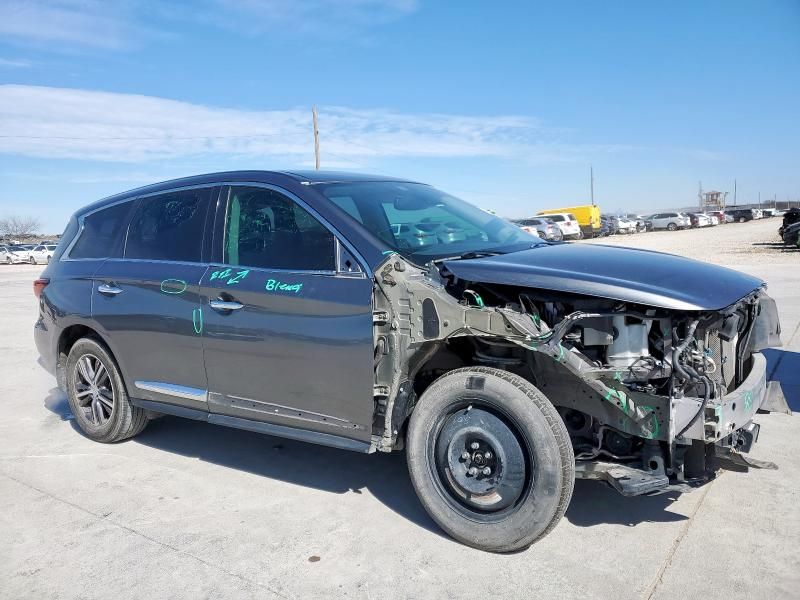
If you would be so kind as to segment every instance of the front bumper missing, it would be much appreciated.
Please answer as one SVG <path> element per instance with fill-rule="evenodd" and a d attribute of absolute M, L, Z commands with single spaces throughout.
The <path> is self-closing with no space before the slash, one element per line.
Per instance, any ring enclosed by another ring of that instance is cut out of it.
<path fill-rule="evenodd" d="M 678 441 L 699 440 L 709 443 L 719 442 L 751 422 L 753 417 L 759 409 L 769 412 L 790 412 L 777 382 L 771 382 L 767 386 L 767 362 L 762 353 L 752 353 L 752 367 L 748 376 L 736 390 L 718 399 L 710 400 L 704 410 L 704 414 L 692 424 Z M 673 435 L 690 422 L 702 405 L 702 399 L 686 397 L 674 400 L 672 424 L 674 424 Z"/>

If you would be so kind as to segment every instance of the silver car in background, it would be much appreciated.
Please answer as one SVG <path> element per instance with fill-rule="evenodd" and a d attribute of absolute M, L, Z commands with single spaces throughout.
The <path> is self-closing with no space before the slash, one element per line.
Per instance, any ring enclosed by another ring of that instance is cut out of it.
<path fill-rule="evenodd" d="M 664 212 L 652 215 L 648 220 L 652 225 L 652 230 L 664 229 L 672 231 L 680 229 L 687 229 L 691 227 L 691 222 L 690 218 L 682 213 L 672 212 Z"/>
<path fill-rule="evenodd" d="M 549 219 L 539 218 L 520 219 L 511 221 L 522 229 L 539 237 L 545 240 L 552 241 L 559 241 L 563 239 L 563 235 L 560 229 L 556 223 Z"/>

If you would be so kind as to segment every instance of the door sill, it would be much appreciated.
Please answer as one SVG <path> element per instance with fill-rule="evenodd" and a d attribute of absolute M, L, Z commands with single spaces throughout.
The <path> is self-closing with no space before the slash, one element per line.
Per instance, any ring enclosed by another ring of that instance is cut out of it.
<path fill-rule="evenodd" d="M 152 411 L 211 423 L 279 437 L 364 453 L 369 453 L 372 449 L 371 444 L 364 442 L 327 433 L 305 430 L 276 424 L 236 417 L 217 414 L 167 403 L 131 398 L 131 404 Z"/>

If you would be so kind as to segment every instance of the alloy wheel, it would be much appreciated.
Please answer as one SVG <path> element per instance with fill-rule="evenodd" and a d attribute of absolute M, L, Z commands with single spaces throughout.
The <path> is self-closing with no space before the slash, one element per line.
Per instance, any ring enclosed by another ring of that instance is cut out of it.
<path fill-rule="evenodd" d="M 101 426 L 105 424 L 111 416 L 114 408 L 115 396 L 114 386 L 108 370 L 97 356 L 90 354 L 84 354 L 77 362 L 74 370 L 75 398 L 76 403 L 83 411 L 83 415 L 92 425 Z"/>

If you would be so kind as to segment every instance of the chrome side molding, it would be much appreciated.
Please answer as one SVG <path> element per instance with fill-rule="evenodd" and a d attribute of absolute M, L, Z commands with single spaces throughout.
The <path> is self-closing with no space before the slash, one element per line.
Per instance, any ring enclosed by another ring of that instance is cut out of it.
<path fill-rule="evenodd" d="M 138 389 L 201 402 L 208 402 L 208 397 L 207 390 L 163 382 L 149 381 L 135 381 L 134 384 Z"/>

